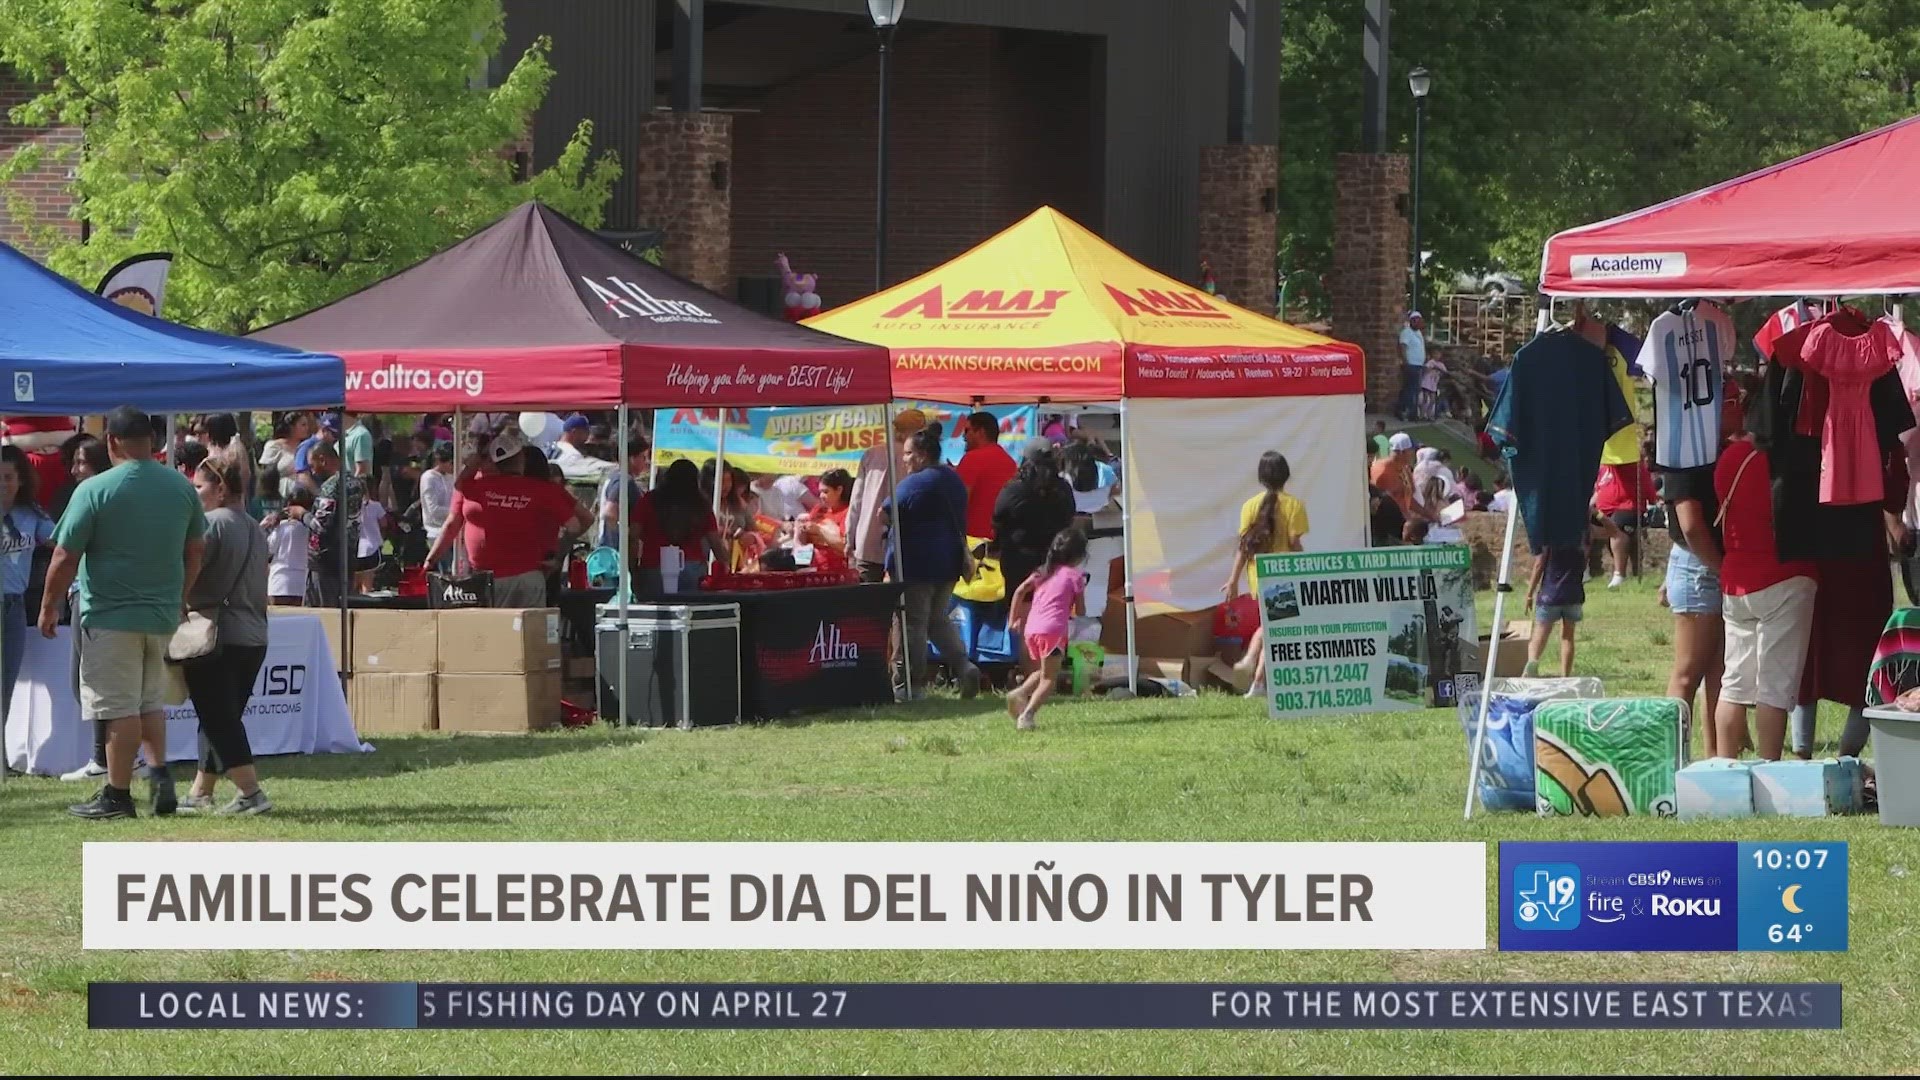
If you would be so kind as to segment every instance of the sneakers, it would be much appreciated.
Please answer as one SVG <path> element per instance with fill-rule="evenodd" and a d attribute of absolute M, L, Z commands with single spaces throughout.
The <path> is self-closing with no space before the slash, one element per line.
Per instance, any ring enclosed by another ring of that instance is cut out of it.
<path fill-rule="evenodd" d="M 171 776 L 165 772 L 156 770 L 150 776 L 149 784 L 152 802 L 151 811 L 154 816 L 169 816 L 175 813 L 178 807 L 178 802 L 175 785 Z"/>
<path fill-rule="evenodd" d="M 1624 578 L 1622 574 L 1615 573 L 1611 578 L 1607 586 L 1608 590 L 1619 589 L 1624 583 Z"/>
<path fill-rule="evenodd" d="M 273 806 L 263 789 L 257 789 L 250 795 L 238 795 L 215 813 L 223 816 L 234 815 L 257 815 L 271 812 Z"/>
<path fill-rule="evenodd" d="M 982 673 L 978 667 L 969 665 L 962 673 L 959 680 L 960 690 L 960 696 L 962 700 L 971 700 L 977 697 L 980 691 L 982 682 Z"/>
<path fill-rule="evenodd" d="M 216 808 L 212 796 L 198 796 L 190 793 L 187 797 L 179 800 L 176 812 L 182 814 L 213 813 Z"/>
<path fill-rule="evenodd" d="M 108 771 L 102 764 L 89 760 L 86 764 L 79 768 L 61 775 L 60 780 L 67 782 L 77 782 L 104 777 Z"/>
<path fill-rule="evenodd" d="M 1026 691 L 1024 682 L 1012 688 L 1006 696 L 1006 706 L 1009 716 L 1022 724 L 1022 731 L 1030 727 L 1030 718 L 1026 716 L 1027 706 L 1031 695 Z"/>
<path fill-rule="evenodd" d="M 1023 711 L 1016 721 L 1016 730 L 1023 731 L 1031 731 L 1036 729 L 1036 721 L 1035 717 L 1031 711 Z"/>
<path fill-rule="evenodd" d="M 92 820 L 101 820 L 117 818 L 133 818 L 138 816 L 129 790 L 117 790 L 109 786 L 104 786 L 87 802 L 69 807 L 69 813 L 76 817 Z"/>

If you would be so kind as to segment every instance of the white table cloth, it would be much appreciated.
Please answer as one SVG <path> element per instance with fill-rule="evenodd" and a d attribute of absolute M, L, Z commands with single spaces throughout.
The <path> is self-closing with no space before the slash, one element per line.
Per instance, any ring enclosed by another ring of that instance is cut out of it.
<path fill-rule="evenodd" d="M 255 756 L 372 751 L 356 734 L 319 615 L 276 615 L 270 621 L 270 647 L 244 721 Z M 6 728 L 6 761 L 14 768 L 34 774 L 57 775 L 82 766 L 92 754 L 93 724 L 81 720 L 73 685 L 71 627 L 63 627 L 52 641 L 29 628 L 21 673 L 12 698 Z M 167 751 L 171 761 L 197 760 L 199 752 L 197 714 L 191 704 L 168 710 Z"/>

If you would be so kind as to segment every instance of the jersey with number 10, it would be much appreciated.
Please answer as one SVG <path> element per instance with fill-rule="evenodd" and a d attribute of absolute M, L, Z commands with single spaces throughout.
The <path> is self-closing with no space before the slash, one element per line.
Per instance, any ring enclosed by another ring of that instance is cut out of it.
<path fill-rule="evenodd" d="M 1655 465 L 1668 470 L 1688 469 L 1713 464 L 1719 456 L 1724 374 L 1735 344 L 1732 320 L 1720 307 L 1702 303 L 1688 311 L 1662 313 L 1649 327 L 1638 364 L 1654 383 L 1655 427 Z"/>

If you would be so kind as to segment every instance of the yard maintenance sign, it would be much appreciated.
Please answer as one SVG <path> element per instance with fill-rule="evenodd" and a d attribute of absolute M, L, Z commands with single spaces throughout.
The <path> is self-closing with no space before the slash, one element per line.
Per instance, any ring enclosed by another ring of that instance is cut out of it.
<path fill-rule="evenodd" d="M 1407 710 L 1453 704 L 1462 688 L 1456 673 L 1471 670 L 1477 656 L 1470 552 L 1465 546 L 1435 545 L 1344 552 L 1265 555 L 1256 558 L 1270 716 L 1276 719 L 1335 713 Z"/>

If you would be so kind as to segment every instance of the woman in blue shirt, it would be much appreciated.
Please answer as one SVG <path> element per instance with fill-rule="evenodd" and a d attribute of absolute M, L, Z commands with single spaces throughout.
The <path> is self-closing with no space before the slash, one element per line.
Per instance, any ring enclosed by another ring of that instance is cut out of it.
<path fill-rule="evenodd" d="M 4 724 L 23 659 L 26 627 L 24 596 L 31 580 L 34 548 L 50 544 L 55 523 L 38 507 L 35 497 L 35 472 L 22 449 L 10 445 L 0 448 L 0 593 L 4 593 L 4 610 L 0 612 L 0 745 L 4 745 Z"/>
<path fill-rule="evenodd" d="M 916 432 L 907 443 L 910 475 L 900 480 L 891 503 L 897 514 L 899 533 L 888 537 L 888 566 L 902 566 L 906 613 L 906 647 L 916 683 L 925 677 L 929 639 L 953 672 L 964 699 L 977 696 L 981 682 L 981 671 L 969 661 L 966 647 L 947 612 L 957 581 L 975 576 L 966 544 L 967 489 L 955 469 L 943 463 L 940 436 L 933 429 Z M 896 694 L 902 701 L 918 698 L 920 693 L 896 673 Z"/>

